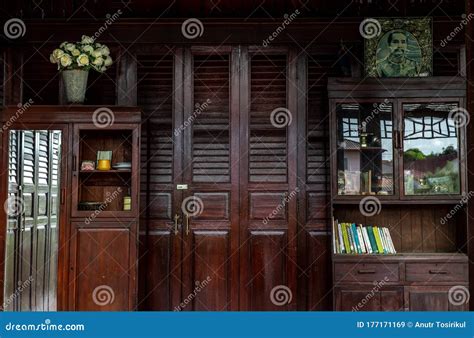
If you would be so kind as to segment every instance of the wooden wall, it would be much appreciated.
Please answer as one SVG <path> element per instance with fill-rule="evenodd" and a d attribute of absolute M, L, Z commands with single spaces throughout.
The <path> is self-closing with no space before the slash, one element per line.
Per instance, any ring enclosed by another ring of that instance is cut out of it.
<path fill-rule="evenodd" d="M 298 236 L 298 310 L 326 310 L 331 308 L 330 246 L 328 217 L 329 213 L 329 148 L 328 112 L 326 84 L 329 76 L 343 76 L 341 65 L 348 59 L 362 67 L 363 57 L 363 40 L 358 31 L 361 18 L 366 15 L 425 15 L 431 13 L 442 15 L 434 18 L 434 75 L 464 75 L 461 61 L 465 52 L 463 35 L 459 33 L 447 47 L 441 47 L 438 42 L 444 38 L 460 23 L 460 14 L 465 12 L 463 1 L 445 1 L 440 7 L 430 4 L 431 8 L 410 5 L 411 1 L 400 1 L 399 7 L 386 8 L 388 3 L 375 1 L 376 6 L 353 8 L 360 18 L 340 18 L 333 22 L 331 17 L 337 9 L 330 1 L 313 1 L 303 19 L 293 22 L 278 38 L 274 45 L 291 47 L 297 54 L 301 54 L 298 81 L 301 90 L 298 94 L 299 140 L 304 142 L 300 150 L 306 160 L 298 164 L 299 186 L 303 197 L 298 207 L 298 220 L 301 230 Z M 159 142 L 164 142 L 170 135 L 159 124 L 170 124 L 174 107 L 170 96 L 173 90 L 173 76 L 176 66 L 173 61 L 174 49 L 181 46 L 204 45 L 217 46 L 221 44 L 262 47 L 262 41 L 268 37 L 280 23 L 281 19 L 267 18 L 263 20 L 204 20 L 205 34 L 196 40 L 185 39 L 181 33 L 182 20 L 170 19 L 166 22 L 134 21 L 120 20 L 109 28 L 98 41 L 110 44 L 116 63 L 106 74 L 90 76 L 87 104 L 137 104 L 143 108 L 147 122 L 142 128 L 142 160 L 146 160 Z M 103 22 L 95 17 L 82 22 L 60 22 L 59 26 L 37 20 L 29 21 L 26 36 L 4 48 L 5 67 L 4 84 L 5 102 L 16 104 L 31 99 L 37 104 L 57 104 L 61 101 L 59 76 L 56 69 L 48 61 L 49 54 L 62 40 L 79 38 L 80 34 L 92 34 Z M 147 257 L 163 257 L 167 256 L 165 238 L 156 237 L 158 242 L 149 243 L 146 235 L 151 219 L 169 215 L 171 211 L 166 206 L 166 194 L 173 189 L 170 179 L 170 146 L 162 145 L 158 163 L 148 162 L 142 169 L 142 205 L 154 199 L 155 205 L 142 211 L 140 246 L 143 252 L 150 248 L 157 252 L 150 256 L 142 256 L 142 263 L 165 272 L 169 267 L 167 259 L 146 261 Z M 140 270 L 141 285 L 160 285 L 160 289 L 142 304 L 143 309 L 150 308 L 149 304 L 163 303 L 163 309 L 170 307 L 160 295 L 165 295 L 172 280 L 155 280 L 148 270 Z M 164 16 L 173 17 L 199 14 L 219 17 L 206 1 L 206 7 L 180 1 Z M 298 1 L 292 1 L 293 6 L 273 5 L 270 12 L 277 17 L 303 5 Z M 73 13 L 75 8 L 69 4 L 62 12 L 52 7 L 44 12 L 50 16 L 64 18 L 66 13 Z M 133 1 L 130 6 L 144 17 L 149 13 L 139 6 L 145 2 Z M 259 6 L 247 1 L 247 7 L 241 5 L 240 16 Z M 111 7 L 97 8 L 97 14 L 117 8 L 121 4 L 112 1 Z M 37 19 L 41 14 L 27 6 L 24 13 Z M 344 56 L 340 51 L 341 39 L 351 50 Z M 308 19 L 317 15 L 318 11 L 330 18 Z M 233 9 L 222 4 L 222 14 Z M 79 11 L 78 17 L 88 17 L 85 13 Z M 16 6 L 8 13 L 18 13 Z M 471 96 L 470 107 L 474 110 L 474 103 Z M 264 6 L 255 13 L 263 13 Z M 125 9 L 126 16 L 134 16 Z"/>

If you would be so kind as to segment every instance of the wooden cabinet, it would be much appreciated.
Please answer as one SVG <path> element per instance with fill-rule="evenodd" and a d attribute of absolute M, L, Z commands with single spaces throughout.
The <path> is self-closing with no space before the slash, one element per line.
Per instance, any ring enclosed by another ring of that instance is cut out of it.
<path fill-rule="evenodd" d="M 466 213 L 466 152 L 465 131 L 469 115 L 463 108 L 465 104 L 465 78 L 431 77 L 430 78 L 376 79 L 333 78 L 328 80 L 328 93 L 330 104 L 331 138 L 331 207 L 333 219 L 340 223 L 371 225 L 388 229 L 397 254 L 346 254 L 333 250 L 334 309 L 339 310 L 359 309 L 359 303 L 365 300 L 361 310 L 468 310 L 468 297 L 459 303 L 453 296 L 467 293 L 468 279 L 467 239 L 468 229 Z"/>
<path fill-rule="evenodd" d="M 57 310 L 85 310 L 89 311 L 134 310 L 137 306 L 137 257 L 139 210 L 139 179 L 140 133 L 141 113 L 138 108 L 128 107 L 60 106 L 39 106 L 31 107 L 18 116 L 16 106 L 7 108 L 0 116 L 2 121 L 13 121 L 9 129 L 43 130 L 48 129 L 53 130 L 58 129 L 62 131 L 61 186 L 60 192 L 53 193 L 54 203 L 60 203 L 59 215 L 49 215 L 58 220 L 58 252 L 57 281 L 45 281 L 49 283 L 57 283 Z M 89 160 L 96 164 L 98 151 L 112 151 L 111 170 L 81 170 L 81 161 Z M 46 153 L 40 148 L 43 144 L 40 134 L 37 138 L 39 148 L 29 152 L 37 156 Z M 43 163 L 31 162 L 40 177 L 45 175 Z M 94 202 L 97 207 L 86 210 L 80 206 L 84 202 Z M 31 255 L 30 250 L 37 250 L 37 245 L 25 247 L 22 254 Z M 34 213 L 30 223 L 38 222 L 38 213 Z M 32 288 L 42 289 L 44 285 L 38 285 L 36 279 Z M 39 195 L 49 194 L 45 189 L 38 190 Z M 116 167 L 117 162 L 130 163 L 126 165 Z M 32 306 L 25 305 L 20 309 L 28 309 Z M 2 140 L 8 142 L 6 132 Z M 8 158 L 5 153 L 9 149 L 4 149 L 4 158 Z M 124 207 L 130 199 L 130 207 Z M 48 306 L 39 307 L 40 311 Z M 41 202 L 38 209 L 41 213 Z M 41 201 L 40 195 L 36 200 Z"/>

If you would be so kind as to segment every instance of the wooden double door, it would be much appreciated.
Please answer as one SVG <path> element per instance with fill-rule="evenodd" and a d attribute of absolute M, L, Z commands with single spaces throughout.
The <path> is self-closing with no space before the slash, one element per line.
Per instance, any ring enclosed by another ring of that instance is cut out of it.
<path fill-rule="evenodd" d="M 175 310 L 179 311 L 202 310 L 277 310 L 296 309 L 296 246 L 298 189 L 297 184 L 297 159 L 296 72 L 295 55 L 285 49 L 262 52 L 245 47 L 205 48 L 177 49 L 158 60 L 146 55 L 138 56 L 138 104 L 144 108 L 142 143 L 142 176 L 139 297 L 139 308 L 146 310 Z"/>

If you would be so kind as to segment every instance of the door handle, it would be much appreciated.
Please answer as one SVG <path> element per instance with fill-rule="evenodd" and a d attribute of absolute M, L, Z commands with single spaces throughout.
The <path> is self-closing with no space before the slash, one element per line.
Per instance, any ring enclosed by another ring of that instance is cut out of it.
<path fill-rule="evenodd" d="M 189 235 L 190 231 L 189 218 L 189 216 L 186 212 L 185 215 L 185 223 L 186 231 L 186 235 Z"/>
<path fill-rule="evenodd" d="M 178 235 L 179 231 L 179 224 L 178 224 L 180 216 L 177 214 L 175 214 L 174 219 L 174 231 L 175 235 Z"/>

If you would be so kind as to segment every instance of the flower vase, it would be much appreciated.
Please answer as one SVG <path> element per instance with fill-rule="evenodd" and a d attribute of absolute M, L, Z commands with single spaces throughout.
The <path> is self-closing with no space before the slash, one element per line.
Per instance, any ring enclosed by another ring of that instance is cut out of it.
<path fill-rule="evenodd" d="M 85 94 L 87 86 L 88 74 L 88 70 L 73 69 L 75 70 L 62 70 L 62 77 L 65 90 L 66 101 L 69 103 L 83 103 L 85 99 Z"/>

